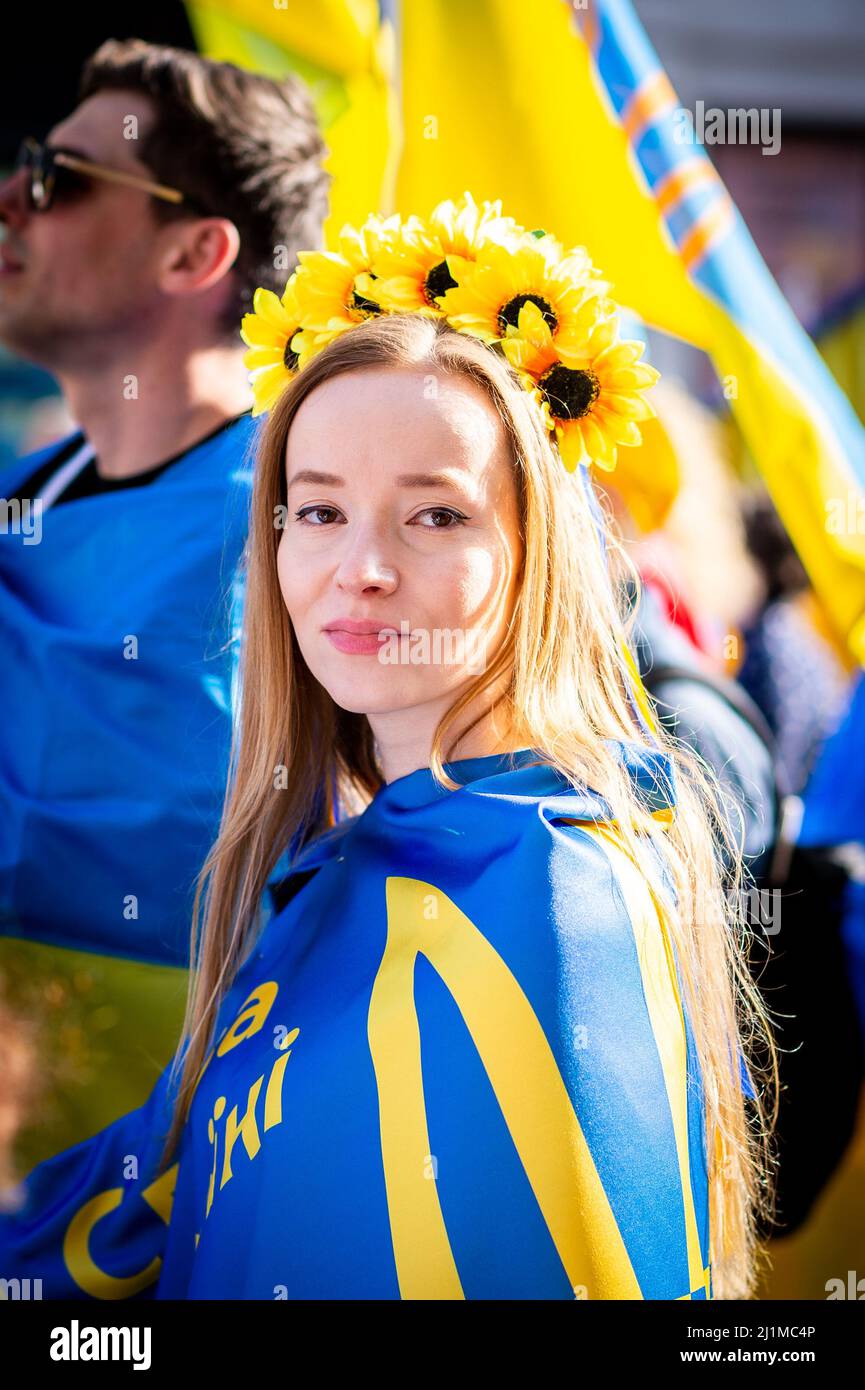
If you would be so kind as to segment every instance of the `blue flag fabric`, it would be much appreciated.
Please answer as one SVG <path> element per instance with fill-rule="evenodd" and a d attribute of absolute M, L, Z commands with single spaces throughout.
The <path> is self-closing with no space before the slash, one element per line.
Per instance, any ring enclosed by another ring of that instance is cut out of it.
<path fill-rule="evenodd" d="M 459 791 L 446 792 L 425 767 L 383 786 L 366 810 L 315 840 L 296 861 L 300 890 L 265 927 L 221 1007 L 212 1051 L 201 1076 L 175 1165 L 159 1176 L 158 1159 L 171 1099 L 165 1072 L 147 1104 L 86 1143 L 37 1167 L 23 1186 L 23 1206 L 0 1221 L 0 1267 L 7 1279 L 42 1278 L 44 1298 L 554 1298 L 703 1299 L 712 1296 L 704 1091 L 674 948 L 641 875 L 623 851 L 601 797 L 571 785 L 527 752 L 450 763 Z M 674 787 L 665 755 L 630 745 L 620 747 L 641 794 L 662 819 L 671 813 Z"/>
<path fill-rule="evenodd" d="M 230 607 L 233 575 L 245 541 L 254 421 L 246 415 L 194 449 L 145 487 L 94 495 L 46 509 L 37 545 L 14 533 L 0 535 L 0 667 L 2 671 L 2 733 L 0 737 L 0 932 L 24 939 L 167 965 L 184 965 L 188 956 L 190 888 L 217 828 L 225 780 L 230 732 Z M 0 492 L 9 497 L 51 455 L 50 449 L 3 470 Z"/>
<path fill-rule="evenodd" d="M 855 841 L 865 845 L 865 774 L 862 762 L 862 751 L 865 746 L 865 678 L 860 674 L 852 685 L 848 705 L 843 717 L 822 748 L 803 795 L 804 813 L 799 840 L 804 845 L 837 845 Z"/>

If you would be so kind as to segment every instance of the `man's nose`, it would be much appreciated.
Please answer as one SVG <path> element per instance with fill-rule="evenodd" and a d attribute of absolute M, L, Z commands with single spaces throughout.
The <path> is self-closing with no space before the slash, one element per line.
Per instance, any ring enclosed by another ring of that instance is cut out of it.
<path fill-rule="evenodd" d="M 0 221 L 20 225 L 27 217 L 29 211 L 26 196 L 27 171 L 19 169 L 14 171 L 0 182 Z"/>

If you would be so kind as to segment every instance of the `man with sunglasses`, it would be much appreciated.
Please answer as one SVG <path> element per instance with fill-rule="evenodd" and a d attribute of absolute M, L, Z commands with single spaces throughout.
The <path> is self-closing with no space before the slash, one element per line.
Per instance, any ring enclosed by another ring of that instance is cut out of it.
<path fill-rule="evenodd" d="M 78 107 L 41 141 L 29 137 L 0 191 L 0 342 L 56 375 L 77 428 L 65 440 L 0 472 L 0 717 L 0 985 L 19 1007 L 47 1025 L 43 1046 L 52 1122 L 23 1137 L 21 1169 L 96 1130 L 142 1100 L 173 1049 L 185 995 L 192 886 L 218 823 L 229 749 L 233 578 L 245 539 L 253 425 L 238 325 L 256 284 L 282 291 L 297 249 L 319 242 L 330 180 L 320 165 L 325 152 L 308 95 L 298 81 L 274 81 L 184 52 L 131 40 L 104 44 L 84 66 Z M 63 1054 L 63 1077 L 50 1058 Z"/>

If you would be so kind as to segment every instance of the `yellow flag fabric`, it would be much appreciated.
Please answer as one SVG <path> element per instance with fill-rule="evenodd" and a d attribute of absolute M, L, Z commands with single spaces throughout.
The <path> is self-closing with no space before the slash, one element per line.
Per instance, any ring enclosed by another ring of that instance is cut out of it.
<path fill-rule="evenodd" d="M 381 22 L 377 0 L 304 0 L 198 0 L 186 7 L 199 51 L 210 57 L 279 78 L 293 72 L 308 84 L 329 150 L 325 164 L 333 179 L 326 240 L 332 242 L 344 222 L 362 219 L 391 197 L 399 146 L 393 26 Z"/>

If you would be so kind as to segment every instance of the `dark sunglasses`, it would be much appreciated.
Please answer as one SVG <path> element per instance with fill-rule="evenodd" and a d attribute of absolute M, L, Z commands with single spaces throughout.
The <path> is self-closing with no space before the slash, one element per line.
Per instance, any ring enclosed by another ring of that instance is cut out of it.
<path fill-rule="evenodd" d="M 15 164 L 16 170 L 26 169 L 29 173 L 28 198 L 32 211 L 48 211 L 57 198 L 66 199 L 85 193 L 91 180 L 103 180 L 137 188 L 170 203 L 179 204 L 187 201 L 180 191 L 125 172 L 94 163 L 61 149 L 56 149 L 28 137 L 22 141 Z"/>

